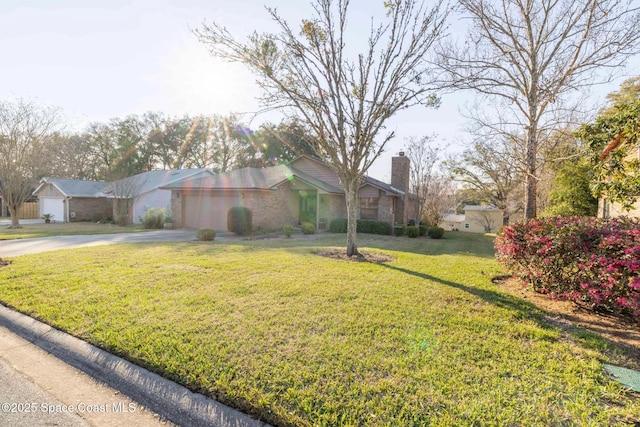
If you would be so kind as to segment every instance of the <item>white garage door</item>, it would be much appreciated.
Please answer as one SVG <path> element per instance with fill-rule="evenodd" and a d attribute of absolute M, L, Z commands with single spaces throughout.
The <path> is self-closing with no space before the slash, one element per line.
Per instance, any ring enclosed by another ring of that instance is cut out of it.
<path fill-rule="evenodd" d="M 53 221 L 58 222 L 65 222 L 64 210 L 64 206 L 63 199 L 49 198 L 40 198 L 40 211 L 41 215 L 46 214 L 53 214 Z"/>
<path fill-rule="evenodd" d="M 220 231 L 227 231 L 227 213 L 229 209 L 234 206 L 238 206 L 240 200 L 239 196 L 222 195 L 204 195 L 200 196 L 194 195 L 187 195 L 183 201 L 183 207 L 185 227 L 190 228 L 195 228 L 208 227 Z"/>

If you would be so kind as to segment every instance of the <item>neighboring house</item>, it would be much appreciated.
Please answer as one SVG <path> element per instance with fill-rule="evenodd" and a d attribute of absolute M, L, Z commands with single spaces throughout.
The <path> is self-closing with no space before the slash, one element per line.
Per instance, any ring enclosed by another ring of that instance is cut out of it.
<path fill-rule="evenodd" d="M 53 222 L 87 221 L 93 220 L 97 214 L 110 219 L 112 215 L 112 202 L 101 192 L 109 183 L 102 181 L 92 181 L 44 177 L 40 182 L 40 185 L 36 188 L 33 194 L 38 197 L 40 216 L 47 214 L 53 215 Z"/>
<path fill-rule="evenodd" d="M 185 170 L 151 171 L 113 182 L 80 180 L 53 178 L 43 178 L 33 194 L 38 196 L 40 216 L 47 213 L 54 215 L 53 219 L 57 222 L 90 221 L 97 218 L 112 219 L 117 219 L 124 210 L 125 216 L 123 223 L 138 223 L 146 210 L 150 208 L 170 208 L 170 202 L 171 192 L 167 190 L 160 190 L 159 187 L 189 177 L 209 175 L 213 173 L 206 169 L 183 169 Z"/>
<path fill-rule="evenodd" d="M 597 217 L 605 218 L 622 216 L 635 217 L 640 217 L 640 196 L 638 199 L 632 206 L 631 210 L 626 211 L 620 203 L 611 203 L 605 196 L 598 199 L 598 208 Z M 616 138 L 605 148 L 599 158 L 603 160 L 607 157 L 610 152 L 616 149 L 624 143 L 620 138 Z M 636 149 L 630 149 L 624 161 L 640 160 L 640 143 L 636 144 Z"/>
<path fill-rule="evenodd" d="M 446 214 L 438 226 L 450 231 L 459 231 L 481 233 L 496 232 L 503 224 L 503 211 L 491 205 L 466 205 L 464 208 L 464 214 Z M 516 222 L 517 213 L 510 216 L 510 222 Z"/>
<path fill-rule="evenodd" d="M 319 229 L 326 229 L 332 220 L 346 217 L 345 193 L 336 173 L 320 160 L 307 156 L 300 156 L 287 165 L 279 165 L 262 169 L 254 168 L 245 168 L 209 176 L 188 178 L 160 188 L 171 190 L 171 214 L 175 226 L 187 228 L 208 227 L 223 231 L 227 230 L 227 213 L 232 206 L 244 206 L 251 210 L 254 229 L 276 230 L 287 224 L 295 225 L 310 221 Z M 402 154 L 392 159 L 392 185 L 366 176 L 359 190 L 359 218 L 385 221 L 391 224 L 408 222 L 409 202 L 406 192 L 409 185 L 409 159 Z"/>
<path fill-rule="evenodd" d="M 106 197 L 113 199 L 113 219 L 123 218 L 122 222 L 128 224 L 141 222 L 141 218 L 149 208 L 164 208 L 170 211 L 171 201 L 171 191 L 159 188 L 187 178 L 196 178 L 214 175 L 211 171 L 204 168 L 198 169 L 164 170 L 150 171 L 109 183 L 109 185 L 102 190 Z"/>
<path fill-rule="evenodd" d="M 452 213 L 444 215 L 442 220 L 438 226 L 448 231 L 458 231 L 462 229 L 465 221 L 465 214 L 450 214 Z"/>

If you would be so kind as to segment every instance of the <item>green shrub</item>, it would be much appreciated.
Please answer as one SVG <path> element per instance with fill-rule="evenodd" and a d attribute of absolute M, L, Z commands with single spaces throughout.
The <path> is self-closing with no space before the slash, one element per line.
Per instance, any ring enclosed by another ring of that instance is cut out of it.
<path fill-rule="evenodd" d="M 306 235 L 315 234 L 316 229 L 314 224 L 312 223 L 306 222 L 301 224 L 301 229 L 302 233 Z"/>
<path fill-rule="evenodd" d="M 393 232 L 395 236 L 401 236 L 405 234 L 405 226 L 401 225 L 395 225 L 393 228 Z"/>
<path fill-rule="evenodd" d="M 435 239 L 441 239 L 444 235 L 445 230 L 443 228 L 439 227 L 429 227 L 427 230 L 427 235 L 432 238 Z"/>
<path fill-rule="evenodd" d="M 358 220 L 357 225 L 357 232 L 361 233 L 365 233 L 383 235 L 391 235 L 391 225 L 387 222 L 383 221 L 371 220 Z"/>
<path fill-rule="evenodd" d="M 214 229 L 210 228 L 199 228 L 197 231 L 197 239 L 200 241 L 212 241 L 216 238 L 216 233 Z"/>
<path fill-rule="evenodd" d="M 388 222 L 372 220 L 357 220 L 357 232 L 360 233 L 376 234 L 381 235 L 390 235 L 392 231 L 392 227 Z M 347 219 L 341 219 L 343 218 L 331 221 L 329 231 L 333 233 L 347 233 Z"/>
<path fill-rule="evenodd" d="M 229 209 L 227 216 L 227 230 L 239 235 L 245 235 L 251 233 L 252 229 L 252 213 L 248 208 L 240 206 L 236 206 Z"/>
<path fill-rule="evenodd" d="M 91 221 L 97 223 L 104 223 L 111 222 L 111 219 L 106 215 L 102 213 L 94 213 L 93 215 L 92 213 Z"/>
<path fill-rule="evenodd" d="M 341 219 L 343 218 L 339 219 L 335 219 L 330 222 L 329 231 L 333 233 L 346 233 L 347 231 L 347 226 L 348 222 L 347 219 Z"/>
<path fill-rule="evenodd" d="M 162 208 L 152 208 L 148 209 L 140 219 L 144 229 L 162 229 L 164 225 L 166 213 L 166 209 Z"/>
<path fill-rule="evenodd" d="M 408 237 L 413 238 L 417 238 L 420 234 L 420 232 L 419 227 L 415 226 L 407 226 L 405 230 Z"/>
<path fill-rule="evenodd" d="M 424 224 L 420 224 L 419 227 L 419 232 L 420 236 L 424 236 L 428 234 L 427 233 L 429 228 L 430 227 Z"/>
<path fill-rule="evenodd" d="M 282 227 L 282 231 L 287 238 L 290 238 L 295 232 L 295 228 L 291 225 L 286 225 Z"/>

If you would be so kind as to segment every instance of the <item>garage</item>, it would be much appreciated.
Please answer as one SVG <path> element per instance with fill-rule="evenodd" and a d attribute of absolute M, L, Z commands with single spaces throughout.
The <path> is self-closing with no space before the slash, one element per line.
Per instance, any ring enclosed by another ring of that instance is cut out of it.
<path fill-rule="evenodd" d="M 200 228 L 205 227 L 212 228 L 218 231 L 227 231 L 227 215 L 228 211 L 231 207 L 240 205 L 240 195 L 234 195 L 190 194 L 185 196 L 183 202 L 184 224 L 186 228 Z"/>
<path fill-rule="evenodd" d="M 49 214 L 53 215 L 53 221 L 58 222 L 64 222 L 65 218 L 64 199 L 47 197 L 39 197 L 40 207 L 40 215 Z"/>

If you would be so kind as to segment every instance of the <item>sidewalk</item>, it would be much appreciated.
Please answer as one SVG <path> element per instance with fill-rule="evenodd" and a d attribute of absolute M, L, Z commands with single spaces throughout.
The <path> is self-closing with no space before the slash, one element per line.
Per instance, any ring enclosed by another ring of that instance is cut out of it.
<path fill-rule="evenodd" d="M 3 384 L 0 393 L 0 425 L 127 426 L 180 426 L 267 427 L 268 425 L 214 400 L 205 397 L 69 335 L 0 305 L 0 378 Z"/>

